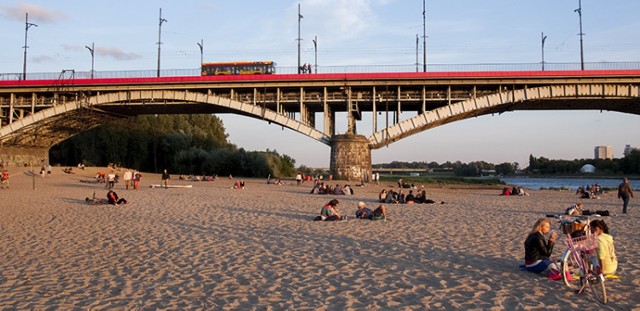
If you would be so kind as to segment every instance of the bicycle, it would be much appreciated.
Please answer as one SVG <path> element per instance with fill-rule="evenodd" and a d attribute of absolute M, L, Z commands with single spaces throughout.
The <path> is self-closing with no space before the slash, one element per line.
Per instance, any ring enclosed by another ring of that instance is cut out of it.
<path fill-rule="evenodd" d="M 590 226 L 590 219 L 586 216 L 576 216 L 572 217 L 559 217 L 560 226 L 565 236 L 564 241 L 567 246 L 567 250 L 563 254 L 561 258 L 561 271 L 563 282 L 577 293 L 583 293 L 588 287 L 594 299 L 605 305 L 608 301 L 607 296 L 604 275 L 599 264 L 596 252 L 599 243 L 597 234 L 591 233 Z"/>

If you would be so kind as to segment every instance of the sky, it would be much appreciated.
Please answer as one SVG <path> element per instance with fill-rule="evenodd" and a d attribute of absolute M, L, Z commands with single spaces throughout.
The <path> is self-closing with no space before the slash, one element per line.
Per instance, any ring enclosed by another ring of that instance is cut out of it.
<path fill-rule="evenodd" d="M 203 56 L 205 62 L 260 60 L 274 60 L 282 71 L 297 65 L 298 4 L 301 10 L 301 63 L 314 63 L 315 51 L 313 41 L 316 37 L 319 69 L 335 66 L 357 66 L 374 71 L 378 65 L 401 65 L 409 69 L 416 61 L 416 35 L 423 37 L 423 0 L 209 0 L 191 0 L 81 1 L 77 0 L 35 1 L 1 0 L 0 5 L 0 74 L 22 72 L 25 31 L 25 13 L 29 12 L 29 22 L 37 25 L 28 28 L 27 73 L 58 72 L 64 70 L 91 71 L 91 54 L 86 47 L 95 44 L 95 71 L 156 70 L 158 58 L 159 9 L 163 9 L 161 69 L 197 69 Z M 640 148 L 640 117 L 635 115 L 603 111 L 518 111 L 474 118 L 448 124 L 419 133 L 372 152 L 373 164 L 397 161 L 456 162 L 484 161 L 493 163 L 516 162 L 526 168 L 530 155 L 555 159 L 574 159 L 593 158 L 595 145 L 613 146 L 614 157 L 621 157 L 626 144 Z M 450 65 L 509 63 L 526 64 L 536 70 L 542 59 L 542 32 L 546 36 L 544 54 L 546 63 L 580 63 L 580 49 L 578 0 L 549 0 L 527 1 L 499 0 L 426 0 L 427 64 L 446 68 Z M 582 0 L 583 49 L 585 62 L 640 62 L 640 20 L 636 17 L 640 9 L 640 1 L 616 1 Z M 329 168 L 330 147 L 301 134 L 274 124 L 237 115 L 218 115 L 223 121 L 231 142 L 247 150 L 274 150 L 293 157 L 298 165 Z M 366 113 L 357 126 L 359 134 L 371 135 L 371 115 Z M 346 120 L 337 119 L 337 133 L 345 133 Z M 420 62 L 423 54 L 421 41 L 418 46 Z M 199 46 L 203 42 L 202 55 Z"/>

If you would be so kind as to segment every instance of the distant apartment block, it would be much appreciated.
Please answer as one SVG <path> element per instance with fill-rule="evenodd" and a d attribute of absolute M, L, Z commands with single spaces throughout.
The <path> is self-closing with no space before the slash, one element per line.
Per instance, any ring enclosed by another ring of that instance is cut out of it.
<path fill-rule="evenodd" d="M 594 150 L 594 158 L 597 159 L 613 159 L 613 150 L 611 146 L 596 146 Z"/>

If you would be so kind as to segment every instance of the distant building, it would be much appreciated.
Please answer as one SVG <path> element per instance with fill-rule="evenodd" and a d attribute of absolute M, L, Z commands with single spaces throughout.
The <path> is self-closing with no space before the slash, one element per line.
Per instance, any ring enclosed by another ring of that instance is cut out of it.
<path fill-rule="evenodd" d="M 626 145 L 624 150 L 623 152 L 624 156 L 626 156 L 630 154 L 632 150 L 638 149 L 636 148 L 635 148 L 630 145 Z"/>
<path fill-rule="evenodd" d="M 594 150 L 594 158 L 597 159 L 613 159 L 613 151 L 611 146 L 596 146 Z"/>
<path fill-rule="evenodd" d="M 590 164 L 586 164 L 582 166 L 580 170 L 581 173 L 595 173 L 596 169 L 595 166 L 594 166 Z"/>

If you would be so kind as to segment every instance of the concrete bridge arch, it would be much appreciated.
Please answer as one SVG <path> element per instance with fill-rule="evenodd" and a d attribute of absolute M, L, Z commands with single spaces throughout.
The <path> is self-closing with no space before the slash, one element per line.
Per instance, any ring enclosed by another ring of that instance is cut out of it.
<path fill-rule="evenodd" d="M 369 138 L 369 147 L 374 150 L 399 140 L 432 128 L 449 123 L 482 115 L 519 110 L 605 110 L 629 113 L 640 114 L 640 88 L 636 85 L 604 84 L 584 84 L 580 85 L 552 85 L 539 87 L 508 90 L 480 97 L 475 97 L 431 110 L 402 121 L 374 133 Z"/>
<path fill-rule="evenodd" d="M 8 143 L 14 146 L 29 147 L 50 147 L 75 135 L 118 118 L 124 118 L 144 114 L 210 113 L 223 112 L 230 112 L 275 123 L 301 133 L 329 146 L 331 138 L 314 128 L 269 109 L 256 105 L 245 103 L 235 100 L 218 96 L 180 90 L 154 90 L 150 91 L 142 90 L 140 91 L 124 91 L 95 95 L 56 105 L 30 115 L 8 125 L 0 128 L 0 137 L 3 143 Z"/>

